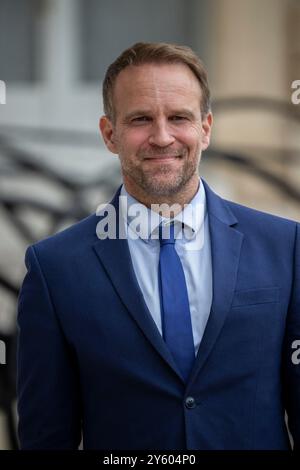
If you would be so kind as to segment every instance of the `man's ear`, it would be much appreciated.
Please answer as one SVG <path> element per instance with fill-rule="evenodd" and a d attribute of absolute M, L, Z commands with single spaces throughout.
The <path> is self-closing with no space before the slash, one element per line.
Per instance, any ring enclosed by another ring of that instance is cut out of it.
<path fill-rule="evenodd" d="M 206 150 L 209 145 L 210 141 L 211 132 L 213 121 L 213 117 L 211 112 L 209 112 L 204 118 L 203 116 L 202 125 L 202 135 L 201 139 L 202 145 L 202 150 Z"/>
<path fill-rule="evenodd" d="M 112 123 L 110 119 L 106 116 L 102 116 L 99 121 L 99 128 L 106 146 L 112 153 L 117 154 L 118 154 L 118 151 L 116 143 L 114 137 L 114 128 Z"/>

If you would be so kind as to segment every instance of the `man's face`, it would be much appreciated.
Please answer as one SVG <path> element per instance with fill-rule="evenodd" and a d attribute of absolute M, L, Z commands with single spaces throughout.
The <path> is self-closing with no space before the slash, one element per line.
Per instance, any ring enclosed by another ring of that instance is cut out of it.
<path fill-rule="evenodd" d="M 198 81 L 191 70 L 184 64 L 145 64 L 138 66 L 130 66 L 121 71 L 116 80 L 113 97 L 115 113 L 115 119 L 113 123 L 106 117 L 102 117 L 100 121 L 100 128 L 106 144 L 110 151 L 119 155 L 124 183 L 129 193 L 136 197 L 155 199 L 162 196 L 171 198 L 198 185 L 198 166 L 202 150 L 206 149 L 209 143 L 212 118 L 210 113 L 202 120 L 200 107 L 201 99 L 201 89 Z"/>

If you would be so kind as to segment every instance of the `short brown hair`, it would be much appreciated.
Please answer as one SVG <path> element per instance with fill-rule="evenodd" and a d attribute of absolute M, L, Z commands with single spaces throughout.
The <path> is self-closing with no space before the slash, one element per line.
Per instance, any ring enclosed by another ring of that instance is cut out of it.
<path fill-rule="evenodd" d="M 201 108 L 202 115 L 206 115 L 210 110 L 210 93 L 206 71 L 202 62 L 192 49 L 186 46 L 182 46 L 174 44 L 164 43 L 150 43 L 140 42 L 127 49 L 108 67 L 103 84 L 103 103 L 105 115 L 110 119 L 114 121 L 113 91 L 116 79 L 120 72 L 127 67 L 131 65 L 141 65 L 147 63 L 181 63 L 187 65 L 192 71 L 198 80 L 202 91 Z"/>

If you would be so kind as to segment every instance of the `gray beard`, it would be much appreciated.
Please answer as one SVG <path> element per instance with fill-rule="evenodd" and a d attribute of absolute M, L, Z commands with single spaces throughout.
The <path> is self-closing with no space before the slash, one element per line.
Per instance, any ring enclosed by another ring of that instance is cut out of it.
<path fill-rule="evenodd" d="M 135 168 L 123 166 L 122 169 L 123 175 L 127 175 L 131 179 L 146 193 L 155 197 L 157 196 L 170 197 L 181 191 L 198 171 L 198 164 L 193 162 L 193 163 L 186 161 L 181 171 L 170 181 L 166 177 L 166 181 L 162 177 L 163 175 L 168 176 L 170 171 L 169 165 L 162 164 L 155 173 L 152 171 L 148 173 Z M 157 173 L 158 177 L 155 177 Z"/>

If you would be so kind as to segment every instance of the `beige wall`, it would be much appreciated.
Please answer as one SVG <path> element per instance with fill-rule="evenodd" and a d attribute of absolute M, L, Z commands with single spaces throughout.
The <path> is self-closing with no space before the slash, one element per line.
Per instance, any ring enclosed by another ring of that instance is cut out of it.
<path fill-rule="evenodd" d="M 276 100 L 291 106 L 291 82 L 300 78 L 295 71 L 299 71 L 300 43 L 299 33 L 300 25 L 296 18 L 300 19 L 300 4 L 292 0 L 213 0 L 212 5 L 212 16 L 209 36 L 210 52 L 210 81 L 213 97 L 216 104 L 212 145 L 223 150 L 243 153 L 253 159 L 258 164 L 296 187 L 300 187 L 300 121 L 295 121 L 287 115 L 276 113 L 274 109 L 264 109 L 260 106 L 239 108 L 220 108 L 216 105 L 220 99 L 255 98 Z M 300 218 L 299 203 L 288 198 L 264 181 L 230 164 L 221 165 L 212 163 L 211 168 L 208 163 L 204 168 L 216 182 L 217 186 L 221 193 L 242 203 L 287 217 Z"/>

